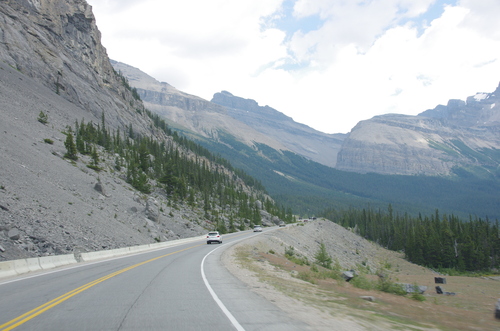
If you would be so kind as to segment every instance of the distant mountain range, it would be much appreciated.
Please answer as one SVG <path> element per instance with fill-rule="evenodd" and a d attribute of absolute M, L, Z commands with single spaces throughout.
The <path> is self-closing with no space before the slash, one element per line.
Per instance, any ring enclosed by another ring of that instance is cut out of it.
<path fill-rule="evenodd" d="M 308 159 L 336 169 L 360 173 L 375 173 L 397 175 L 458 176 L 478 175 L 482 177 L 495 176 L 500 160 L 500 93 L 499 89 L 491 93 L 479 93 L 464 100 L 450 100 L 447 106 L 440 105 L 417 116 L 390 114 L 375 117 L 358 123 L 349 134 L 326 134 L 299 123 L 269 106 L 261 106 L 254 100 L 235 96 L 226 90 L 215 94 L 210 102 L 177 90 L 166 83 L 161 83 L 136 68 L 113 61 L 114 68 L 123 73 L 137 90 L 147 107 L 162 115 L 175 127 L 194 137 L 216 139 L 225 134 L 248 146 L 264 144 L 278 151 L 291 151 Z"/>
<path fill-rule="evenodd" d="M 292 205 L 301 214 L 316 213 L 326 208 L 377 206 L 385 209 L 389 203 L 402 211 L 431 213 L 436 209 L 465 216 L 470 214 L 494 217 L 500 216 L 499 173 L 500 151 L 499 122 L 500 106 L 498 89 L 492 93 L 479 93 L 466 101 L 450 100 L 447 106 L 439 106 L 415 116 L 388 114 L 360 122 L 347 134 L 325 134 L 299 123 L 269 106 L 259 106 L 256 101 L 235 96 L 226 90 L 215 94 L 211 102 L 182 92 L 163 82 L 159 82 L 132 66 L 112 61 L 114 68 L 128 78 L 131 85 L 136 88 L 146 107 L 160 114 L 175 128 L 261 181 L 272 195 L 285 204 Z"/>
<path fill-rule="evenodd" d="M 409 116 L 393 114 L 379 116 L 358 123 L 352 130 L 346 139 L 338 156 L 336 169 L 363 173 L 372 172 L 387 174 L 459 176 L 476 176 L 490 178 L 499 177 L 500 155 L 500 87 L 492 93 L 478 93 L 474 96 L 468 97 L 466 101 L 458 100 L 450 100 L 446 106 L 440 105 L 435 108 L 423 112 L 417 116 Z"/>
<path fill-rule="evenodd" d="M 264 144 L 278 151 L 291 151 L 314 161 L 331 167 L 335 167 L 338 152 L 345 137 L 345 134 L 326 134 L 313 129 L 305 125 L 293 121 L 293 119 L 268 106 L 260 107 L 256 101 L 235 96 L 226 91 L 216 93 L 210 102 L 198 97 L 180 91 L 166 83 L 158 81 L 138 69 L 120 62 L 112 61 L 114 68 L 128 78 L 131 84 L 137 91 L 147 108 L 160 114 L 169 122 L 172 127 L 183 130 L 186 134 L 199 139 L 208 139 L 217 140 L 222 135 L 228 135 L 245 145 L 254 147 L 258 144 Z"/>

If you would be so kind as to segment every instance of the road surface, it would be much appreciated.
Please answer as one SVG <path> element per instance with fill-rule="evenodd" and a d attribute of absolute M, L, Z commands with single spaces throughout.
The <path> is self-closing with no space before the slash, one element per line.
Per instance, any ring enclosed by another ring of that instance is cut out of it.
<path fill-rule="evenodd" d="M 145 253 L 58 269 L 0 281 L 0 330 L 191 330 L 308 330 L 308 325 L 293 319 L 293 312 L 285 312 L 252 291 L 223 267 L 220 258 L 223 251 L 240 240 L 260 234 L 248 231 L 224 235 L 223 245 L 215 244 L 207 245 L 205 241 L 196 242 Z"/>

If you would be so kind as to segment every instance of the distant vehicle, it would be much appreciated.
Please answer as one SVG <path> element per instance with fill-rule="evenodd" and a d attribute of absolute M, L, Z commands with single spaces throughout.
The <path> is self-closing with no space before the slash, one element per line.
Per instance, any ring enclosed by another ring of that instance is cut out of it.
<path fill-rule="evenodd" d="M 279 224 L 279 227 L 285 227 L 286 225 L 282 220 Z"/>
<path fill-rule="evenodd" d="M 207 244 L 212 244 L 210 243 L 216 242 L 220 244 L 222 244 L 222 236 L 216 231 L 212 231 L 207 234 Z"/>
<path fill-rule="evenodd" d="M 253 231 L 254 232 L 262 232 L 262 227 L 259 225 L 255 225 Z"/>

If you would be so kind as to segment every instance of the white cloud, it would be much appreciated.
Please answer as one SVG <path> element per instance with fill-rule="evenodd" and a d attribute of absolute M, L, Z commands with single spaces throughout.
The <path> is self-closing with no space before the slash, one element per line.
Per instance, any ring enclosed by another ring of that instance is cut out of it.
<path fill-rule="evenodd" d="M 161 81 L 165 81 L 184 91 L 210 100 L 213 94 L 225 89 L 238 96 L 254 99 L 262 105 L 269 105 L 301 122 L 324 132 L 348 132 L 357 122 L 379 114 L 390 113 L 416 114 L 452 98 L 464 98 L 478 91 L 487 92 L 495 89 L 500 79 L 500 2 L 496 0 L 449 0 L 443 12 L 444 0 L 375 0 L 371 1 L 299 0 L 287 11 L 289 1 L 251 0 L 188 0 L 174 3 L 157 0 L 87 0 L 93 7 L 104 44 L 111 58 L 137 67 Z"/>

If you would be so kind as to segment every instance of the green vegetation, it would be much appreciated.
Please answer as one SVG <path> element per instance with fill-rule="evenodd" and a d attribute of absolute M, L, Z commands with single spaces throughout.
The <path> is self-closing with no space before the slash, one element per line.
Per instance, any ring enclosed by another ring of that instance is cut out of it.
<path fill-rule="evenodd" d="M 78 159 L 76 146 L 75 146 L 73 134 L 70 132 L 69 131 L 66 135 L 66 139 L 64 144 L 67 150 L 65 155 L 63 156 L 65 157 L 72 160 L 76 160 Z"/>
<path fill-rule="evenodd" d="M 297 215 L 305 217 L 316 215 L 328 208 L 342 209 L 353 208 L 363 209 L 367 207 L 385 209 L 390 202 L 395 211 L 416 216 L 420 213 L 431 214 L 436 208 L 444 212 L 466 218 L 470 215 L 478 215 L 479 217 L 500 218 L 500 211 L 498 207 L 500 192 L 500 168 L 491 169 L 488 173 L 485 169 L 454 169 L 455 177 L 405 176 L 401 175 L 361 174 L 336 170 L 287 151 L 278 151 L 262 144 L 257 144 L 253 147 L 249 147 L 225 132 L 217 132 L 216 139 L 197 140 L 200 144 L 227 159 L 233 164 L 266 185 L 266 189 L 281 206 L 293 206 L 293 212 Z M 500 151 L 484 149 L 482 159 L 490 159 L 492 165 L 500 163 Z M 458 144 L 451 146 L 434 143 L 434 148 L 446 149 L 450 153 L 465 153 L 465 147 Z M 469 152 L 470 157 L 480 157 Z"/>
<path fill-rule="evenodd" d="M 54 142 L 52 139 L 46 138 L 44 139 L 44 143 L 51 144 L 51 146 Z"/>
<path fill-rule="evenodd" d="M 429 217 L 414 217 L 407 214 L 402 215 L 394 212 L 390 204 L 386 212 L 372 209 L 350 209 L 342 211 L 331 209 L 324 212 L 321 216 L 330 219 L 343 226 L 352 230 L 361 236 L 377 243 L 388 249 L 404 252 L 407 259 L 413 263 L 437 269 L 447 268 L 462 271 L 470 271 L 491 270 L 500 267 L 500 236 L 499 221 L 491 222 L 487 219 L 475 218 L 464 221 L 453 215 L 440 215 L 438 210 Z"/>
<path fill-rule="evenodd" d="M 211 153 L 206 149 L 171 130 L 159 116 L 144 109 L 144 114 L 151 118 L 156 128 L 163 131 L 169 138 L 163 141 L 138 134 L 130 125 L 125 132 L 111 131 L 106 127 L 104 112 L 100 123 L 76 121 L 74 131 L 69 128 L 65 144 L 67 151 L 65 157 L 76 160 L 78 153 L 90 156 L 91 162 L 86 166 L 100 172 L 104 158 L 114 160 L 114 170 L 123 172 L 128 183 L 141 192 L 147 194 L 156 191 L 167 195 L 172 204 L 185 203 L 191 206 L 202 206 L 205 212 L 205 217 L 214 222 L 214 228 L 223 233 L 236 230 L 236 224 L 245 230 L 245 221 L 251 224 L 260 224 L 261 220 L 260 210 L 255 201 L 261 201 L 263 207 L 270 213 L 288 222 L 293 219 L 291 209 L 286 211 L 284 207 L 280 207 L 268 197 L 262 184 L 241 170 L 233 168 L 228 161 Z M 225 206 L 224 216 L 228 218 L 228 226 L 221 218 L 221 211 L 219 206 Z M 246 187 L 251 187 L 250 193 Z"/>
<path fill-rule="evenodd" d="M 365 275 L 361 274 L 356 276 L 350 280 L 350 284 L 351 284 L 355 287 L 366 290 L 371 290 L 375 288 L 375 286 L 373 282 L 368 279 Z"/>
<path fill-rule="evenodd" d="M 45 124 L 49 123 L 48 122 L 48 115 L 42 111 L 41 110 L 37 119 L 40 123 Z"/>
<path fill-rule="evenodd" d="M 332 265 L 331 267 L 333 261 L 331 257 L 327 252 L 325 244 L 322 242 L 320 245 L 319 249 L 315 256 L 316 262 L 323 267 L 329 269 L 331 269 Z"/>

